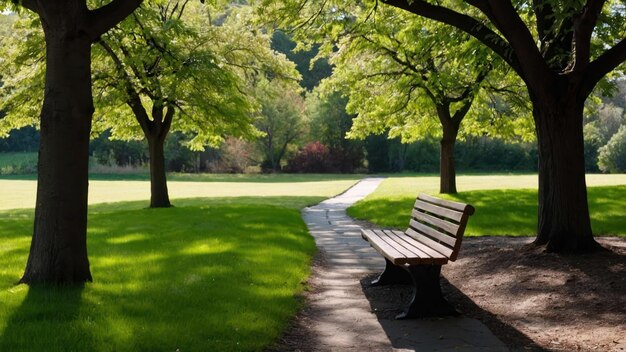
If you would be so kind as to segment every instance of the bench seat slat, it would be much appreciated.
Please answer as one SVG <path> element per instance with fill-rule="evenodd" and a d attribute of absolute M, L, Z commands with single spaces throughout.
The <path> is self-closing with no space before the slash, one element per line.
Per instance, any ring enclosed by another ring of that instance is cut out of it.
<path fill-rule="evenodd" d="M 433 250 L 409 236 L 405 233 L 401 231 L 392 231 L 394 235 L 406 242 L 406 245 L 411 247 L 412 251 L 421 252 L 420 259 L 413 262 L 407 264 L 423 264 L 442 265 L 448 263 L 448 258 L 441 254 Z"/>
<path fill-rule="evenodd" d="M 391 239 L 411 252 L 413 257 L 415 257 L 426 260 L 432 259 L 432 257 L 418 248 L 411 244 L 416 241 L 409 237 L 405 234 L 401 232 L 396 232 L 392 230 L 384 230 L 385 234 L 391 238 Z"/>
<path fill-rule="evenodd" d="M 427 244 L 416 239 L 416 237 L 420 236 L 420 234 L 412 229 L 408 229 L 407 232 L 403 232 L 405 236 L 410 236 L 414 241 L 415 239 L 415 246 L 427 253 L 432 257 L 437 258 L 447 258 L 446 254 L 440 252 Z"/>
<path fill-rule="evenodd" d="M 410 222 L 410 227 L 437 240 L 442 242 L 446 245 L 452 248 L 454 247 L 456 242 L 457 242 L 456 238 L 452 237 L 448 234 L 442 233 L 433 228 L 412 219 Z"/>
<path fill-rule="evenodd" d="M 377 235 L 390 246 L 405 257 L 408 260 L 412 258 L 420 257 L 416 253 L 412 251 L 404 245 L 402 241 L 398 241 L 394 236 L 389 236 L 388 232 L 384 230 L 374 230 Z"/>
<path fill-rule="evenodd" d="M 419 242 L 423 243 L 427 247 L 429 247 L 438 252 L 442 254 L 448 258 L 454 253 L 454 248 L 449 248 L 436 241 L 435 241 L 424 235 L 410 228 L 406 230 L 407 234 L 412 237 Z"/>
<path fill-rule="evenodd" d="M 433 264 L 433 258 L 416 247 L 410 244 L 411 238 L 405 235 L 401 236 L 397 236 L 393 231 L 387 230 L 385 232 L 386 238 L 394 243 L 394 246 L 398 246 L 402 248 L 407 251 L 407 264 Z"/>
<path fill-rule="evenodd" d="M 407 234 L 423 244 L 427 247 L 429 247 L 435 251 L 448 258 L 450 257 L 453 252 L 452 248 L 445 247 L 445 246 L 437 242 L 418 232 L 411 228 L 406 231 Z"/>
<path fill-rule="evenodd" d="M 421 212 L 417 210 L 413 209 L 412 214 L 413 217 L 418 220 L 432 224 L 437 227 L 449 233 L 451 236 L 456 237 L 459 227 L 459 225 L 446 221 L 425 213 Z"/>
<path fill-rule="evenodd" d="M 388 260 L 397 265 L 401 264 L 405 264 L 407 260 L 406 256 L 390 245 L 375 231 L 371 230 L 362 230 L 362 235 L 370 244 L 373 247 L 380 253 L 384 255 Z"/>
<path fill-rule="evenodd" d="M 423 201 L 418 199 L 416 200 L 414 208 L 424 211 L 428 212 L 459 222 L 463 215 L 463 213 L 455 210 L 449 209 Z"/>

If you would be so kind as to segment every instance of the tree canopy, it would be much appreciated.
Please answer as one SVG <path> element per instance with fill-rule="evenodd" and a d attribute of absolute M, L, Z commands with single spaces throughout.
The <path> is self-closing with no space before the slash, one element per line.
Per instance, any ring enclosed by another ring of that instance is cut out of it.
<path fill-rule="evenodd" d="M 358 115 L 350 134 L 354 137 L 362 138 L 371 133 L 381 133 L 388 130 L 391 138 L 400 137 L 403 141 L 410 142 L 428 135 L 441 136 L 442 132 L 437 117 L 437 107 L 448 105 L 451 117 L 460 111 L 469 114 L 475 121 L 467 121 L 461 126 L 460 135 L 490 135 L 502 137 L 532 139 L 532 130 L 528 120 L 518 119 L 528 107 L 521 87 L 498 58 L 467 36 L 435 23 L 418 20 L 402 11 L 387 7 L 378 10 L 375 20 L 367 21 L 363 20 L 360 25 L 350 29 L 337 45 L 338 50 L 331 55 L 335 68 L 333 76 L 325 83 L 326 89 L 342 91 L 350 97 L 348 111 Z M 503 99 L 502 94 L 507 94 L 509 104 Z"/>

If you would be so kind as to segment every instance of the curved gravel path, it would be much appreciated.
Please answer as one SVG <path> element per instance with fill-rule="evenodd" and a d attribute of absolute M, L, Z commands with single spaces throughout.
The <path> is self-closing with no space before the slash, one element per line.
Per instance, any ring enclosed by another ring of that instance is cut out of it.
<path fill-rule="evenodd" d="M 361 238 L 359 224 L 347 216 L 345 209 L 374 191 L 383 180 L 382 178 L 366 178 L 341 195 L 327 200 L 315 206 L 304 209 L 302 215 L 320 251 L 321 261 L 315 265 L 310 283 L 312 290 L 307 296 L 307 308 L 300 314 L 294 327 L 283 338 L 279 350 L 318 351 L 507 351 L 506 346 L 499 340 L 478 320 L 462 317 L 409 320 L 400 321 L 377 316 L 374 312 L 389 304 L 374 297 L 366 298 L 361 281 L 367 276 L 381 271 L 384 266 L 384 259 Z"/>

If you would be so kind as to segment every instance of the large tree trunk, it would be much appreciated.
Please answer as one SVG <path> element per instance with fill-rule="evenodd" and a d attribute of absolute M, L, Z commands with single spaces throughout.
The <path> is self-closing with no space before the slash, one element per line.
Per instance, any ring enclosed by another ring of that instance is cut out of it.
<path fill-rule="evenodd" d="M 440 193 L 451 194 L 457 193 L 456 182 L 456 177 L 454 157 L 454 148 L 458 131 L 448 131 L 447 134 L 444 128 L 444 136 L 440 142 Z"/>
<path fill-rule="evenodd" d="M 155 137 L 148 137 L 150 160 L 151 193 L 151 197 L 150 208 L 160 208 L 171 207 L 168 191 L 166 176 L 164 149 L 164 137 L 157 136 Z"/>
<path fill-rule="evenodd" d="M 583 132 L 583 117 L 584 99 L 577 99 L 577 89 L 558 89 L 563 96 L 551 97 L 542 97 L 538 100 L 534 99 L 534 113 L 539 146 L 539 204 L 537 237 L 534 244 L 546 246 L 548 252 L 570 252 L 574 253 L 594 251 L 600 247 L 593 237 L 589 214 L 585 176 Z"/>
<path fill-rule="evenodd" d="M 91 92 L 90 63 L 90 40 L 79 35 L 68 33 L 66 27 L 54 33 L 48 28 L 46 32 L 46 49 L 47 65 L 45 94 L 41 117 L 41 134 L 39 154 L 37 194 L 34 229 L 30 252 L 25 272 L 20 282 L 30 284 L 46 283 L 51 284 L 64 284 L 92 281 L 87 254 L 86 236 L 88 189 L 88 147 L 92 115 L 94 110 Z"/>

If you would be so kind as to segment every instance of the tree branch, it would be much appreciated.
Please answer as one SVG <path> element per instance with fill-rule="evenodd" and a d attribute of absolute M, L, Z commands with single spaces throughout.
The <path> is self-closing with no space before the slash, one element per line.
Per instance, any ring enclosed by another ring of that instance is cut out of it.
<path fill-rule="evenodd" d="M 582 85 L 582 91 L 585 96 L 589 95 L 599 81 L 607 74 L 615 69 L 621 64 L 626 61 L 626 37 L 620 41 L 620 42 L 610 49 L 606 51 L 599 57 L 589 64 L 584 74 Z"/>
<path fill-rule="evenodd" d="M 538 38 L 540 42 L 540 52 L 547 64 L 553 72 L 562 71 L 567 67 L 571 59 L 571 55 L 573 35 L 573 16 L 569 16 L 561 21 L 559 26 L 553 4 L 548 0 L 533 0 L 533 8 L 535 15 L 537 26 Z M 568 5 L 564 5 L 566 9 L 561 9 L 561 13 L 567 10 L 571 10 L 572 4 Z"/>
<path fill-rule="evenodd" d="M 122 61 L 112 48 L 104 41 L 100 39 L 99 43 L 113 61 L 120 77 L 124 83 L 128 97 L 126 102 L 132 110 L 145 135 L 146 134 L 147 136 L 151 129 L 149 116 L 142 103 L 139 95 L 132 86 L 131 80 L 123 65 Z"/>
<path fill-rule="evenodd" d="M 465 87 L 464 91 L 459 96 L 455 97 L 448 97 L 448 101 L 453 102 L 460 102 L 468 99 L 473 100 L 474 98 L 474 92 L 479 88 L 482 83 L 492 71 L 493 67 L 490 62 L 485 65 L 479 73 L 476 78 L 472 83 Z"/>
<path fill-rule="evenodd" d="M 20 2 L 21 6 L 36 13 L 39 13 L 39 6 L 37 0 L 23 0 Z M 13 2 L 17 2 L 19 1 L 15 1 Z"/>
<path fill-rule="evenodd" d="M 171 128 L 172 123 L 174 115 L 175 115 L 175 106 L 172 104 L 167 104 L 165 116 L 164 118 L 161 133 L 164 141 Z"/>
<path fill-rule="evenodd" d="M 101 35 L 105 33 L 127 17 L 129 15 L 138 7 L 139 7 L 144 0 L 113 0 L 112 2 L 97 9 L 90 11 L 88 15 L 88 31 L 94 41 L 98 39 Z"/>
<path fill-rule="evenodd" d="M 581 14 L 575 19 L 574 24 L 575 55 L 572 64 L 571 70 L 581 72 L 588 66 L 591 54 L 591 37 L 599 16 L 606 1 L 607 0 L 588 0 L 587 4 L 583 8 Z"/>
<path fill-rule="evenodd" d="M 533 0 L 533 8 L 535 15 L 536 19 L 538 36 L 542 46 L 541 50 L 543 53 L 546 40 L 554 30 L 555 22 L 555 17 L 554 10 L 552 6 L 548 1 L 544 0 Z"/>
<path fill-rule="evenodd" d="M 458 129 L 462 121 L 469 111 L 471 107 L 473 104 L 475 98 L 473 95 L 468 99 L 463 103 L 463 104 L 454 114 L 451 118 L 456 128 Z"/>
<path fill-rule="evenodd" d="M 506 40 L 473 17 L 457 12 L 445 7 L 431 4 L 423 0 L 380 0 L 384 3 L 413 13 L 420 16 L 453 26 L 465 32 L 474 37 L 491 49 L 502 58 L 522 77 L 524 77 L 518 57 L 515 54 L 511 46 Z"/>
<path fill-rule="evenodd" d="M 535 87 L 541 87 L 544 83 L 546 78 L 551 76 L 552 72 L 549 68 L 540 52 L 530 31 L 513 6 L 510 0 L 466 0 L 470 3 L 484 13 L 508 41 L 519 60 L 524 74 L 520 76 L 528 83 Z"/>

